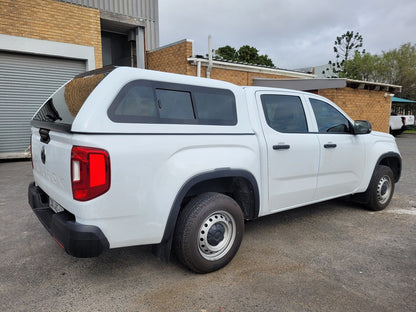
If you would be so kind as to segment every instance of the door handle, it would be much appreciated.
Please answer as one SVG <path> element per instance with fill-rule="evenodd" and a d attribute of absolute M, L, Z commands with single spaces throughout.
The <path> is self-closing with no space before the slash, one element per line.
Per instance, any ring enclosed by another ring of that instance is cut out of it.
<path fill-rule="evenodd" d="M 329 144 L 324 144 L 324 148 L 335 148 L 338 146 L 336 144 L 328 143 Z"/>
<path fill-rule="evenodd" d="M 273 145 L 273 150 L 285 150 L 290 149 L 290 145 L 282 144 L 278 144 L 280 145 Z"/>

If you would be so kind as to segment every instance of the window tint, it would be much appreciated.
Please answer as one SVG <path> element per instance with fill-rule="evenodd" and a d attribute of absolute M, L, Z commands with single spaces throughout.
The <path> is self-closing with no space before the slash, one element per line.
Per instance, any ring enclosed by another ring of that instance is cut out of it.
<path fill-rule="evenodd" d="M 350 133 L 350 125 L 348 119 L 341 114 L 338 110 L 329 104 L 323 101 L 315 99 L 310 99 L 311 104 L 317 121 L 318 127 L 320 133 Z"/>
<path fill-rule="evenodd" d="M 232 125 L 236 123 L 236 117 L 235 104 L 234 97 L 231 92 L 226 92 L 216 93 L 204 91 L 197 91 L 193 93 L 195 101 L 195 103 L 198 119 L 203 123 L 209 124 L 211 123 L 227 125 Z"/>
<path fill-rule="evenodd" d="M 261 99 L 267 123 L 270 127 L 279 132 L 286 133 L 303 133 L 308 132 L 307 123 L 301 99 L 297 96 L 279 95 L 262 95 Z"/>
<path fill-rule="evenodd" d="M 128 89 L 124 96 L 120 101 L 114 112 L 117 115 L 127 115 L 140 117 L 144 118 L 149 117 L 157 118 L 158 114 L 154 97 L 153 90 L 151 87 L 143 86 L 134 86 Z"/>
<path fill-rule="evenodd" d="M 158 106 L 159 108 L 160 118 L 165 119 L 172 119 L 185 120 L 183 119 L 193 120 L 195 119 L 192 105 L 191 96 L 189 92 L 178 91 L 157 89 L 156 92 Z"/>
<path fill-rule="evenodd" d="M 236 107 L 234 94 L 229 90 L 160 82 L 143 80 L 138 80 L 129 83 L 122 89 L 113 102 L 108 111 L 109 118 L 116 122 L 136 123 L 195 124 L 220 125 L 235 125 L 237 122 Z"/>

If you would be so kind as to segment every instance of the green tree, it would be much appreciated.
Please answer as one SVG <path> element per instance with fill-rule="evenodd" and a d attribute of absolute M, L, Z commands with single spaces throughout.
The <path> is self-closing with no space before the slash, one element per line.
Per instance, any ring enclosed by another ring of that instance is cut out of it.
<path fill-rule="evenodd" d="M 218 48 L 215 52 L 216 55 L 219 56 L 224 59 L 232 61 L 237 61 L 238 59 L 237 53 L 236 49 L 228 45 L 226 45 L 226 46 Z"/>
<path fill-rule="evenodd" d="M 275 67 L 274 63 L 273 62 L 268 56 L 267 54 L 263 55 L 259 55 L 257 62 L 257 64 L 270 67 Z"/>
<path fill-rule="evenodd" d="M 258 51 L 257 49 L 248 45 L 241 46 L 237 53 L 238 55 L 238 60 L 242 62 L 253 63 L 255 63 L 257 60 L 259 56 Z"/>
<path fill-rule="evenodd" d="M 335 54 L 335 61 L 328 61 L 329 67 L 322 73 L 335 77 L 345 77 L 344 64 L 358 53 L 365 53 L 365 49 L 361 49 L 363 46 L 363 39 L 361 35 L 357 32 L 352 31 L 348 31 L 342 35 L 337 37 L 334 43 L 333 50 Z"/>
<path fill-rule="evenodd" d="M 389 51 L 382 54 L 381 67 L 379 74 L 379 80 L 388 83 L 403 86 L 400 96 L 405 98 L 416 99 L 416 44 L 412 45 L 411 43 L 407 43 L 400 46 L 400 48 Z"/>
<path fill-rule="evenodd" d="M 344 62 L 343 71 L 342 75 L 347 78 L 358 80 L 371 81 L 377 81 L 379 78 L 379 73 L 382 67 L 381 64 L 381 57 L 377 55 L 373 55 L 369 53 L 362 53 L 355 51 L 353 58 Z"/>
<path fill-rule="evenodd" d="M 416 99 L 416 45 L 412 45 L 411 43 L 407 43 L 400 46 L 400 48 L 384 52 L 380 55 L 372 55 L 369 53 L 361 53 L 356 51 L 353 58 L 344 62 L 342 75 L 347 78 L 359 80 L 370 81 L 392 84 L 402 86 L 402 92 L 397 96 L 410 99 Z"/>
<path fill-rule="evenodd" d="M 245 45 L 239 48 L 238 51 L 234 48 L 227 45 L 223 47 L 218 48 L 215 52 L 216 57 L 227 60 L 248 63 L 258 65 L 262 65 L 267 66 L 274 67 L 273 61 L 269 58 L 267 54 L 263 55 L 259 55 L 259 50 L 255 48 L 248 45 Z"/>

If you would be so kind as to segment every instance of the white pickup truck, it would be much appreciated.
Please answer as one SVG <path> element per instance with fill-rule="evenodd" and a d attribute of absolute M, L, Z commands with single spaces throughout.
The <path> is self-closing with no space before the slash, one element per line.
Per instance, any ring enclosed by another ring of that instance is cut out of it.
<path fill-rule="evenodd" d="M 258 87 L 242 87 L 220 81 L 138 69 L 121 67 L 113 69 L 103 69 L 79 75 L 55 92 L 37 112 L 32 121 L 32 154 L 34 182 L 29 185 L 28 200 L 34 212 L 59 245 L 68 253 L 77 257 L 94 257 L 111 248 L 149 244 L 154 245 L 154 253 L 167 261 L 173 249 L 177 258 L 192 271 L 202 273 L 214 271 L 226 265 L 236 254 L 243 236 L 244 221 L 309 204 L 352 195 L 372 210 L 382 210 L 389 204 L 401 172 L 401 157 L 394 138 L 388 134 L 374 132 L 367 121 L 354 122 L 335 104 L 318 95 L 290 90 Z"/>
<path fill-rule="evenodd" d="M 404 131 L 413 129 L 415 125 L 415 119 L 413 115 L 403 115 L 392 113 L 390 117 L 389 126 L 390 124 L 390 133 L 395 136 L 400 134 Z"/>

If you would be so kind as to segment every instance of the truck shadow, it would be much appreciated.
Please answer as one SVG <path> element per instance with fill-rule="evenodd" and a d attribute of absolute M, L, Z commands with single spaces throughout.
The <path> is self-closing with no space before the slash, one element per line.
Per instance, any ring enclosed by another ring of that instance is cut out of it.
<path fill-rule="evenodd" d="M 242 246 L 251 244 L 259 240 L 266 241 L 289 240 L 293 243 L 295 235 L 298 240 L 302 240 L 300 229 L 306 230 L 310 233 L 319 231 L 323 227 L 332 232 L 330 228 L 331 220 L 337 220 L 342 219 L 351 214 L 361 214 L 360 211 L 365 212 L 366 210 L 359 205 L 338 199 L 294 209 L 262 217 L 255 220 L 246 222 L 245 227 L 245 234 L 243 240 Z M 177 261 L 173 251 L 169 263 L 163 262 L 153 255 L 151 245 L 112 249 L 106 252 L 97 258 L 81 259 L 71 258 L 70 262 L 75 265 L 81 267 L 83 272 L 90 278 L 94 276 L 101 276 L 101 278 L 109 278 L 122 275 L 134 271 L 136 275 L 147 274 L 147 272 L 165 272 L 184 274 L 191 273 Z"/>
<path fill-rule="evenodd" d="M 331 216 L 337 216 L 350 213 L 355 210 L 357 213 L 364 212 L 369 212 L 361 205 L 345 199 L 335 199 L 333 200 L 327 201 L 297 208 L 284 211 L 261 217 L 255 220 L 246 222 L 246 233 L 250 232 L 251 228 L 259 226 L 271 226 L 275 227 L 281 225 L 287 225 L 299 223 L 307 221 L 308 223 L 317 221 L 322 218 L 331 218 Z"/>

